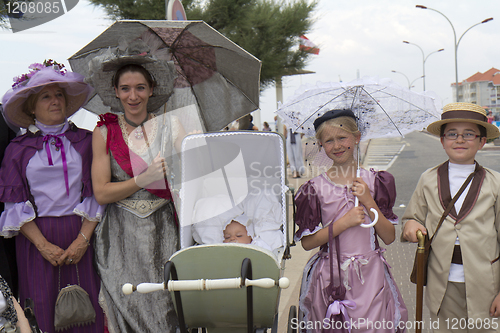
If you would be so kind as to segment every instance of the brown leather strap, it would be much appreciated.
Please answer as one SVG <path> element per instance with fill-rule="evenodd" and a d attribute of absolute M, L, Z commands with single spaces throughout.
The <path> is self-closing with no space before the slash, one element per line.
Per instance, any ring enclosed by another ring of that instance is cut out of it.
<path fill-rule="evenodd" d="M 476 162 L 476 168 L 473 173 L 471 173 L 462 185 L 458 192 L 455 195 L 444 212 L 439 222 L 433 235 L 430 239 L 430 241 L 425 244 L 425 248 L 429 248 L 432 242 L 438 231 L 445 219 L 448 215 L 453 207 L 455 203 L 466 188 L 478 170 L 478 165 Z"/>

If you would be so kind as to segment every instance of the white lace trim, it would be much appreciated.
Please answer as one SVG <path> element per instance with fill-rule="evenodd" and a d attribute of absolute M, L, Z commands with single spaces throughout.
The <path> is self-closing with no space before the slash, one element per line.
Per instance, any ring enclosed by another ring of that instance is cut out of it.
<path fill-rule="evenodd" d="M 107 304 L 102 290 L 103 290 L 103 287 L 101 282 L 101 288 L 98 297 L 98 302 L 102 309 L 107 319 L 108 318 L 109 318 L 109 312 Z M 115 330 L 111 323 L 109 319 L 106 321 L 109 333 L 115 333 Z"/>
<path fill-rule="evenodd" d="M 309 311 L 304 304 L 304 299 L 306 295 L 308 295 L 310 288 L 312 284 L 312 281 L 308 281 L 307 276 L 307 272 L 313 273 L 316 269 L 317 263 L 318 265 L 320 255 L 320 251 L 315 254 L 311 258 L 307 263 L 303 271 L 303 277 L 301 285 L 299 300 L 299 308 L 303 315 L 303 318 L 297 318 L 306 322 L 309 320 Z M 308 329 L 307 332 L 309 333 L 312 331 Z"/>
<path fill-rule="evenodd" d="M 137 154 L 137 155 L 142 156 L 146 153 L 149 147 L 155 140 L 157 135 L 158 125 L 158 121 L 157 117 L 153 114 L 151 114 L 152 118 L 147 122 L 150 122 L 149 128 L 150 129 L 146 131 L 148 143 L 139 145 L 134 144 L 134 138 L 133 131 L 128 135 L 126 124 L 123 113 L 118 116 L 118 122 L 121 129 L 123 138 L 130 150 Z"/>
<path fill-rule="evenodd" d="M 395 219 L 390 220 L 392 219 L 388 219 L 389 221 L 390 222 L 394 225 L 398 225 L 400 221 L 399 217 Z"/>
<path fill-rule="evenodd" d="M 0 231 L 0 236 L 6 238 L 10 238 L 14 237 L 18 235 L 21 228 L 27 223 L 33 221 L 36 217 L 35 211 L 33 206 L 31 202 L 26 200 L 25 204 L 29 206 L 32 210 L 33 212 L 33 216 L 23 221 L 21 221 L 19 225 L 10 227 L 5 227 L 1 230 Z"/>
<path fill-rule="evenodd" d="M 374 227 L 370 227 L 371 232 L 370 235 L 370 243 L 371 249 L 373 252 L 376 248 L 375 249 L 375 244 L 376 236 Z"/>
<path fill-rule="evenodd" d="M 179 118 L 176 116 L 172 116 L 171 119 L 172 142 L 175 143 L 177 139 L 179 133 L 179 129 L 181 125 L 180 122 Z"/>
<path fill-rule="evenodd" d="M 387 265 L 384 262 L 384 273 L 392 294 L 395 304 L 394 323 L 394 327 L 397 328 L 399 323 L 401 319 L 400 307 L 400 303 L 398 297 L 397 287 L 395 286 L 394 282 L 389 273 Z"/>
<path fill-rule="evenodd" d="M 91 222 L 100 222 L 102 218 L 102 214 L 98 213 L 97 213 L 95 217 L 90 217 L 87 213 L 75 208 L 73 211 L 75 214 L 90 221 Z"/>
<path fill-rule="evenodd" d="M 307 229 L 302 233 L 300 237 L 296 237 L 298 236 L 294 235 L 294 240 L 297 242 L 301 240 L 304 236 L 308 236 L 314 234 L 320 230 L 323 229 L 321 226 L 317 226 L 313 231 L 311 231 Z"/>

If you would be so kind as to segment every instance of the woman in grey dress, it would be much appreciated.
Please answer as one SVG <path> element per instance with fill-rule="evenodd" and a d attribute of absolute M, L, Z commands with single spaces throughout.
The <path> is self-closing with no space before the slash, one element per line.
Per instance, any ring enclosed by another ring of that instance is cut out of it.
<path fill-rule="evenodd" d="M 121 290 L 123 283 L 163 282 L 163 265 L 178 248 L 178 234 L 175 210 L 166 177 L 168 173 L 168 163 L 173 149 L 179 150 L 185 132 L 177 117 L 156 116 L 153 112 L 166 102 L 172 90 L 175 70 L 171 62 L 158 60 L 147 54 L 108 55 L 93 63 L 105 74 L 113 78 L 113 87 L 106 88 L 105 81 L 90 77 L 98 94 L 111 109 L 122 113 L 107 113 L 101 116 L 93 135 L 93 149 L 92 180 L 96 198 L 99 203 L 107 205 L 106 214 L 96 232 L 96 265 L 102 281 L 101 290 L 101 303 L 105 311 L 110 332 L 175 332 L 178 322 L 169 292 L 124 295 Z M 114 98 L 109 99 L 110 90 Z"/>

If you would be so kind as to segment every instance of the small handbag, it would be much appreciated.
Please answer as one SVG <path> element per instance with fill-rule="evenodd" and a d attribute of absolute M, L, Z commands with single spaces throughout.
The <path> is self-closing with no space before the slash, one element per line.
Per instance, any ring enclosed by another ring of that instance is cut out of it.
<path fill-rule="evenodd" d="M 78 285 L 69 285 L 61 289 L 60 288 L 60 266 L 59 269 L 59 288 L 60 290 L 56 301 L 55 308 L 54 323 L 56 331 L 64 330 L 76 326 L 82 326 L 89 325 L 95 322 L 96 314 L 88 294 L 84 289 L 80 287 L 80 283 L 77 264 L 75 265 L 77 273 Z"/>
<path fill-rule="evenodd" d="M 427 278 L 428 258 L 430 253 L 432 241 L 436 235 L 439 229 L 450 212 L 455 203 L 468 185 L 476 173 L 477 169 L 472 173 L 471 173 L 462 185 L 451 201 L 448 205 L 441 218 L 432 237 L 431 236 L 430 240 L 428 234 L 425 235 L 425 248 L 423 256 L 424 265 L 423 268 L 424 280 L 423 285 L 426 286 L 427 284 Z M 415 284 L 417 283 L 417 251 L 415 255 L 413 267 L 410 277 L 410 281 Z"/>

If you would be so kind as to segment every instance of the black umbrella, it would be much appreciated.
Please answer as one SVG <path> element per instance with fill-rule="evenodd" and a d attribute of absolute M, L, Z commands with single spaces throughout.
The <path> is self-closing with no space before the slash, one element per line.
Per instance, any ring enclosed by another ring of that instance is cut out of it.
<path fill-rule="evenodd" d="M 122 20 L 113 24 L 91 42 L 68 59 L 73 70 L 87 77 L 89 73 L 89 64 L 94 57 L 100 56 L 108 49 L 116 49 L 123 40 L 132 41 L 150 32 L 170 54 L 170 58 L 175 64 L 177 76 L 174 82 L 174 92 L 169 101 L 169 110 L 191 105 L 196 106 L 198 116 L 204 130 L 209 131 L 220 130 L 233 121 L 257 109 L 259 105 L 259 86 L 261 61 L 228 39 L 203 21 L 150 21 Z M 109 112 L 110 108 L 105 105 L 96 93 L 85 108 L 97 114 Z"/>

